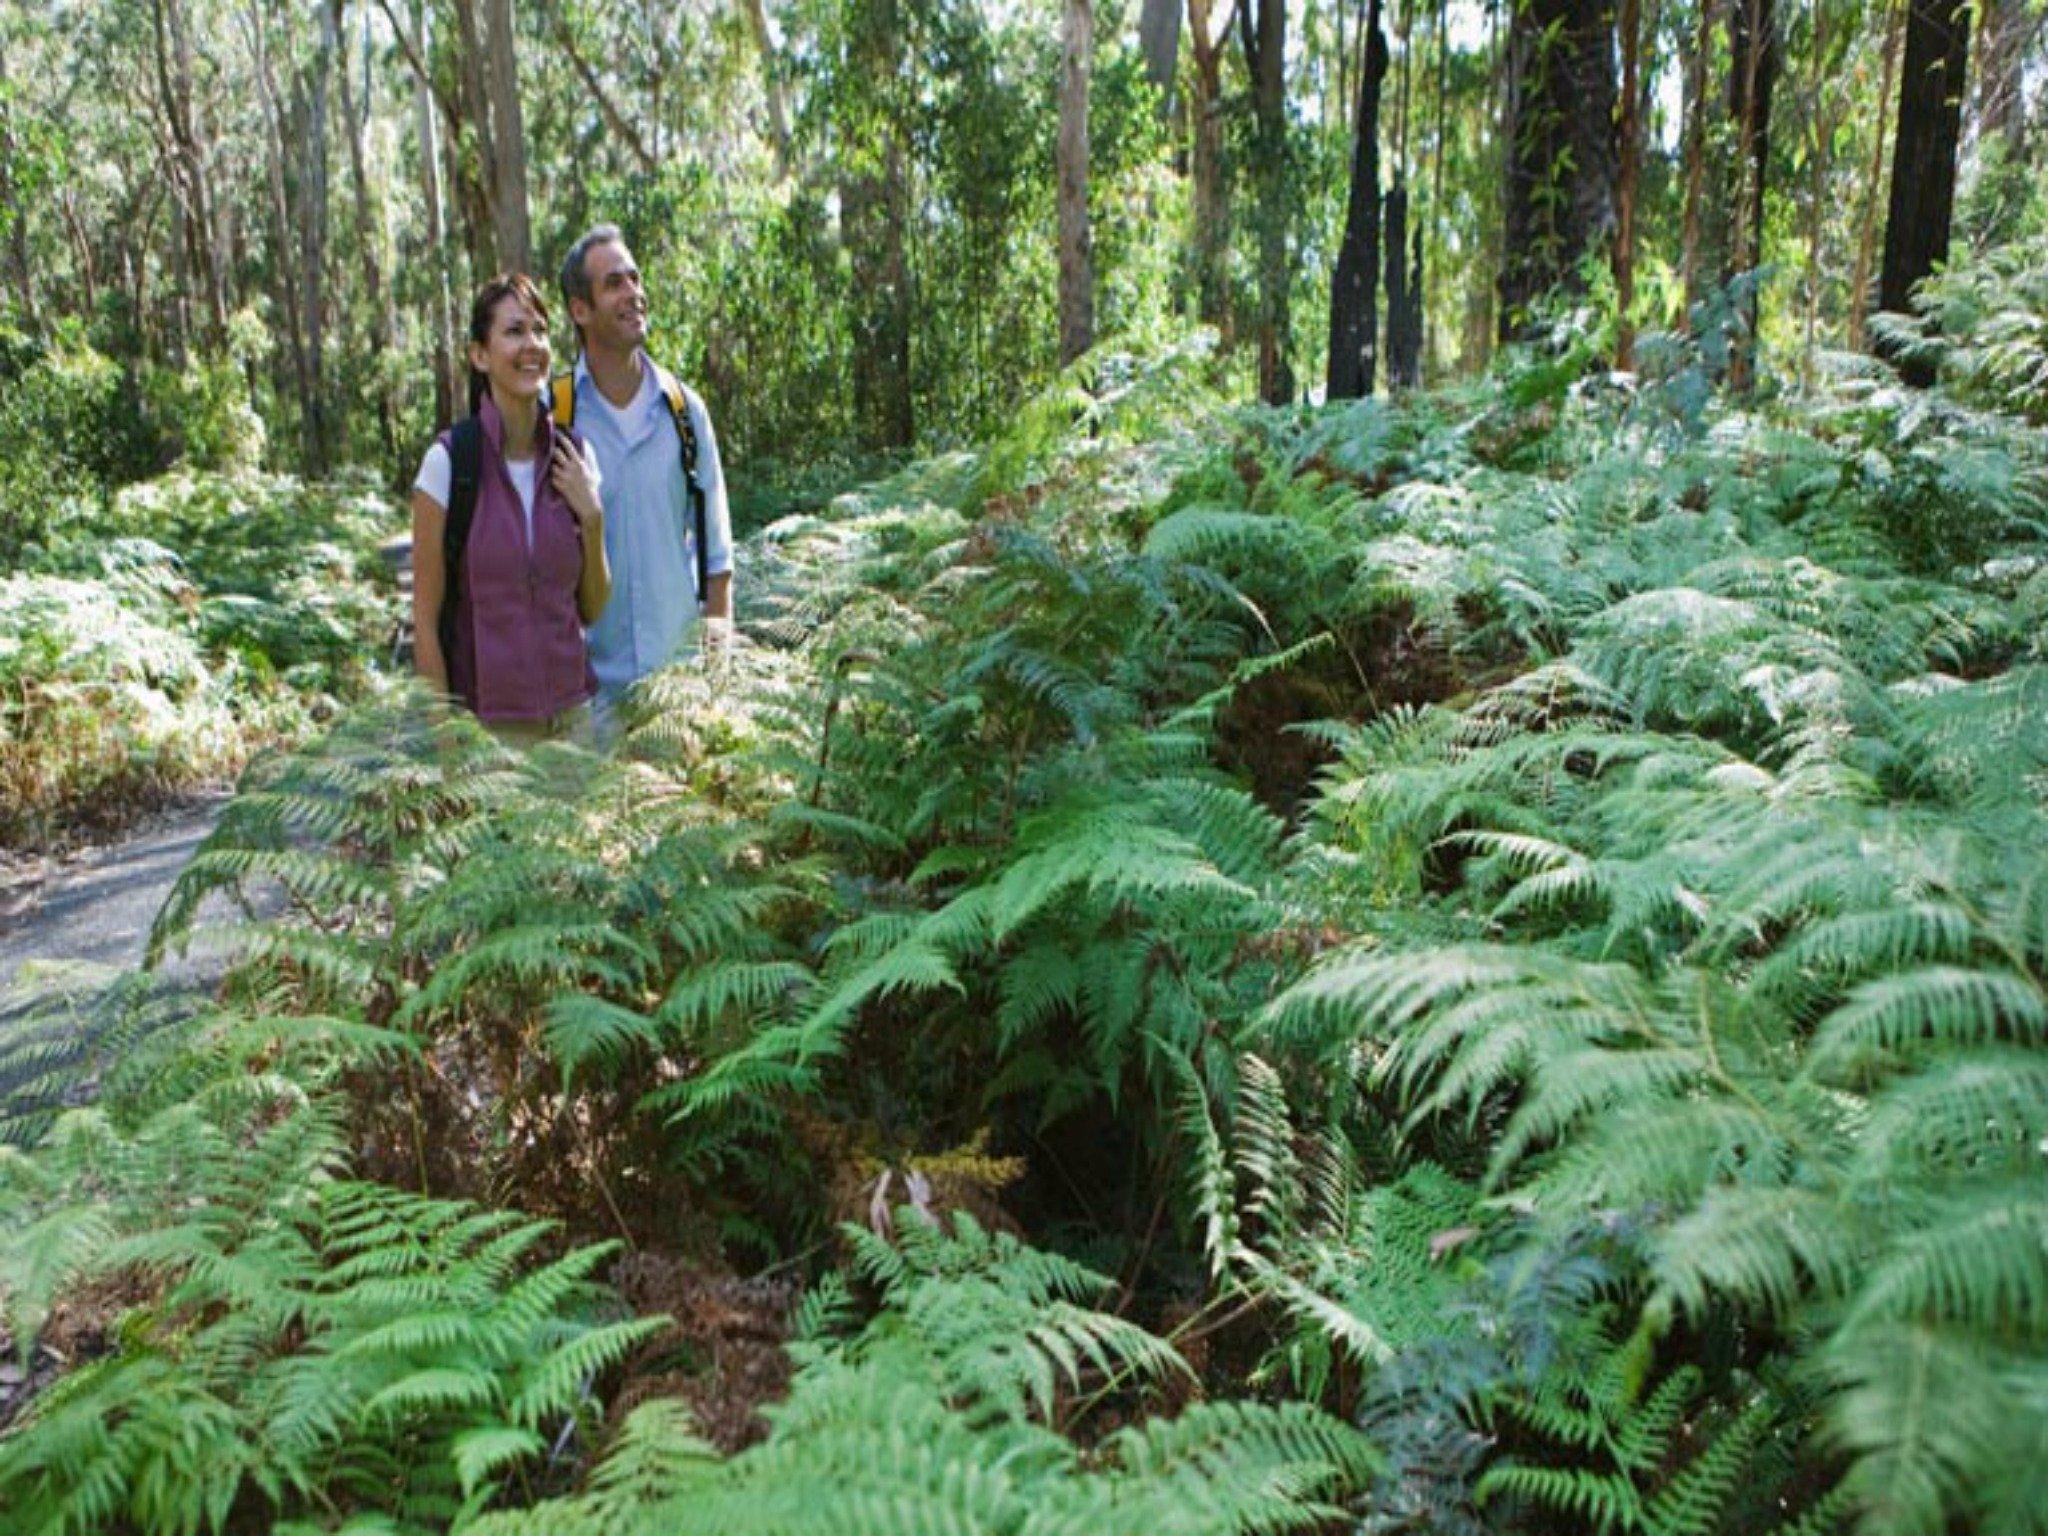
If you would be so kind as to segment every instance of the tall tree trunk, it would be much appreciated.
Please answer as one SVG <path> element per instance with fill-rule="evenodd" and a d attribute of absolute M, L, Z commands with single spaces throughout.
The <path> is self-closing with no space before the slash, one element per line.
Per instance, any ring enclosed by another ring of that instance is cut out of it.
<path fill-rule="evenodd" d="M 99 280 L 93 244 L 79 212 L 77 194 L 68 186 L 59 195 L 58 206 L 69 237 L 73 261 L 83 280 L 86 312 L 95 315 L 99 310 L 100 295 Z"/>
<path fill-rule="evenodd" d="M 1326 394 L 1329 400 L 1365 397 L 1373 391 L 1378 347 L 1376 303 L 1381 261 L 1378 126 L 1381 89 L 1388 66 L 1388 50 L 1382 26 L 1380 0 L 1369 0 L 1365 39 L 1365 63 L 1360 75 L 1351 174 L 1345 220 L 1332 285 Z"/>
<path fill-rule="evenodd" d="M 1865 343 L 1871 271 L 1876 249 L 1877 211 L 1883 189 L 1887 127 L 1892 117 L 1891 104 L 1898 59 L 1903 40 L 1907 0 L 1890 0 L 1879 97 L 1875 115 L 1876 128 L 1865 181 L 1864 196 L 1850 287 L 1849 346 L 1860 351 Z"/>
<path fill-rule="evenodd" d="M 310 388 L 305 419 L 305 460 L 310 472 L 321 473 L 332 463 L 334 414 L 330 404 L 325 364 L 327 317 L 326 272 L 328 224 L 328 89 L 330 68 L 339 43 L 334 6 L 321 6 L 319 39 L 300 100 L 303 150 L 299 215 L 301 279 Z"/>
<path fill-rule="evenodd" d="M 1423 229 L 1418 218 L 1410 232 L 1410 262 L 1405 309 L 1400 331 L 1404 368 L 1404 381 L 1408 387 L 1420 387 L 1422 380 L 1425 326 L 1424 248 Z"/>
<path fill-rule="evenodd" d="M 1256 181 L 1259 209 L 1258 393 L 1261 400 L 1274 405 L 1290 402 L 1295 387 L 1291 365 L 1289 147 L 1285 101 L 1286 0 L 1243 0 L 1239 16 L 1246 19 L 1242 35 L 1253 84 L 1257 149 Z M 1256 20 L 1250 19 L 1255 4 Z"/>
<path fill-rule="evenodd" d="M 356 244 L 364 279 L 364 339 L 370 361 L 381 456 L 389 460 L 398 450 L 393 407 L 387 384 L 386 356 L 389 351 L 393 324 L 384 283 L 383 240 L 369 190 L 364 133 L 371 106 L 371 58 L 365 46 L 361 110 L 355 104 L 346 45 L 338 49 L 339 83 L 350 170 Z M 343 0 L 328 0 L 337 33 L 343 24 Z"/>
<path fill-rule="evenodd" d="M 1842 116 L 1841 93 L 1830 89 L 1840 60 L 1841 44 L 1839 36 L 1831 26 L 1830 0 L 1815 0 L 1810 81 L 1811 98 L 1807 149 L 1809 176 L 1807 199 L 1807 242 L 1802 363 L 1804 381 L 1811 385 L 1823 284 L 1822 259 L 1827 210 L 1826 187 L 1832 168 L 1832 147 Z"/>
<path fill-rule="evenodd" d="M 1611 0 L 1517 0 L 1510 30 L 1509 109 L 1510 133 L 1505 204 L 1505 248 L 1500 280 L 1502 338 L 1513 336 L 1525 325 L 1530 307 L 1551 290 L 1580 291 L 1579 261 L 1590 251 L 1607 247 L 1614 234 L 1617 159 L 1614 132 L 1616 91 Z"/>
<path fill-rule="evenodd" d="M 265 161 L 269 244 L 276 309 L 283 318 L 292 397 L 299 409 L 302 445 L 307 437 L 305 422 L 317 392 L 309 367 L 293 237 L 294 221 L 287 183 L 286 171 L 292 134 L 286 121 L 276 79 L 263 0 L 250 0 L 243 15 L 254 66 L 254 80 L 268 133 Z"/>
<path fill-rule="evenodd" d="M 851 71 L 862 83 L 845 128 L 846 141 L 864 146 L 859 156 L 848 160 L 841 186 L 842 232 L 852 262 L 854 407 L 857 425 L 866 446 L 887 449 L 908 447 L 916 439 L 910 364 L 911 298 L 906 242 L 909 218 L 908 157 L 897 101 L 904 43 L 898 0 L 853 0 L 848 28 Z"/>
<path fill-rule="evenodd" d="M 430 126 L 441 138 L 440 152 L 423 151 L 423 163 L 445 167 L 446 188 L 461 219 L 464 245 L 473 277 L 493 273 L 501 267 L 493 230 L 488 99 L 481 62 L 482 46 L 472 0 L 454 0 L 456 80 L 452 94 L 443 87 L 428 64 L 426 0 L 416 0 L 420 7 L 409 29 L 392 10 L 392 0 L 378 0 L 421 88 L 423 102 L 437 110 L 438 122 Z M 476 151 L 474 159 L 462 152 L 462 129 L 468 122 Z M 444 271 L 453 262 L 443 257 Z M 418 42 L 408 41 L 409 31 Z"/>
<path fill-rule="evenodd" d="M 1398 175 L 1385 197 L 1384 258 L 1385 275 L 1388 383 L 1390 389 L 1412 389 L 1417 383 L 1417 346 L 1419 330 L 1415 308 L 1420 296 L 1412 285 L 1414 273 L 1409 263 L 1409 199 L 1405 184 Z"/>
<path fill-rule="evenodd" d="M 1396 34 L 1400 47 L 1400 66 L 1396 96 L 1395 155 L 1391 180 L 1395 185 L 1405 187 L 1410 179 L 1410 137 L 1409 132 L 1413 69 L 1414 0 L 1403 0 L 1397 10 Z"/>
<path fill-rule="evenodd" d="M 1448 0 L 1438 0 L 1435 94 L 1435 128 L 1432 149 L 1431 187 L 1428 205 L 1428 243 L 1440 247 L 1447 128 L 1448 36 Z M 1415 266 L 1416 309 L 1418 317 L 1418 379 L 1423 375 L 1430 352 L 1430 336 L 1422 254 L 1424 242 L 1422 225 L 1418 221 Z"/>
<path fill-rule="evenodd" d="M 1685 66 L 1683 107 L 1685 188 L 1683 204 L 1680 267 L 1681 286 L 1688 316 L 1701 297 L 1707 122 L 1707 75 L 1712 49 L 1714 23 L 1719 0 L 1695 0 L 1699 10 L 1693 48 Z"/>
<path fill-rule="evenodd" d="M 1642 152 L 1641 23 L 1641 0 L 1622 0 L 1620 18 L 1621 94 L 1616 192 L 1616 231 L 1611 264 L 1616 288 L 1615 367 L 1625 371 L 1633 368 L 1637 196 Z"/>
<path fill-rule="evenodd" d="M 1177 69 L 1182 11 L 1181 0 L 1142 0 L 1138 28 L 1139 47 L 1146 75 L 1157 94 L 1161 117 L 1170 117 Z"/>
<path fill-rule="evenodd" d="M 1062 63 L 1056 155 L 1058 239 L 1059 357 L 1062 368 L 1084 354 L 1093 345 L 1094 321 L 1092 247 L 1088 207 L 1089 133 L 1088 114 L 1092 51 L 1092 0 L 1063 0 Z"/>
<path fill-rule="evenodd" d="M 449 270 L 450 259 L 444 213 L 437 117 L 430 79 L 422 68 L 415 76 L 415 130 L 418 138 L 424 210 L 427 222 L 427 253 L 431 269 L 429 342 L 435 391 L 435 419 L 437 430 L 453 421 L 459 396 L 454 350 L 455 327 Z M 414 21 L 417 60 L 425 61 L 428 46 L 427 19 L 429 0 L 418 0 Z"/>
<path fill-rule="evenodd" d="M 189 361 L 193 338 L 191 279 L 188 244 L 186 236 L 189 219 L 183 196 L 178 196 L 168 211 L 170 246 L 172 260 L 169 352 L 170 360 L 182 370 Z M 169 173 L 182 194 L 181 173 L 173 166 Z M 148 264 L 145 256 L 142 264 L 146 272 Z"/>
<path fill-rule="evenodd" d="M 1909 0 L 1889 203 L 1880 284 L 1880 303 L 1885 310 L 1903 313 L 1909 309 L 1912 288 L 1946 257 L 1950 238 L 1963 95 L 1967 61 L 1970 0 Z M 1931 370 L 1917 363 L 1902 369 L 1910 383 L 1932 383 Z"/>
<path fill-rule="evenodd" d="M 1978 132 L 1983 139 L 2002 138 L 2010 159 L 2025 159 L 2027 122 L 2025 86 L 2026 69 L 2032 46 L 2042 24 L 2024 0 L 1979 0 L 1982 43 L 1976 102 Z"/>
<path fill-rule="evenodd" d="M 1187 0 L 1190 43 L 1193 56 L 1191 118 L 1192 239 L 1191 252 L 1197 318 L 1204 324 L 1215 326 L 1225 346 L 1234 338 L 1227 268 L 1230 226 L 1229 189 L 1223 159 L 1222 41 L 1211 30 L 1212 0 Z"/>
<path fill-rule="evenodd" d="M 1737 127 L 1738 185 L 1734 203 L 1727 276 L 1755 272 L 1761 263 L 1771 106 L 1778 56 L 1774 0 L 1734 0 L 1730 86 L 1730 115 Z M 1754 281 L 1745 285 L 1737 307 L 1742 326 L 1731 356 L 1729 384 L 1740 393 L 1753 385 L 1759 316 L 1758 290 Z"/>
<path fill-rule="evenodd" d="M 215 249 L 213 203 L 208 166 L 209 150 L 193 99 L 193 46 L 182 0 L 155 0 L 153 7 L 156 76 L 161 107 L 171 142 L 171 166 L 180 197 L 182 228 L 178 233 L 181 304 L 189 297 L 189 283 L 195 277 L 202 282 L 209 323 L 208 338 L 216 344 L 224 338 L 226 325 L 225 281 L 220 252 Z M 181 317 L 181 329 L 190 329 Z"/>
<path fill-rule="evenodd" d="M 478 278 L 507 268 L 511 254 L 501 240 L 497 203 L 499 181 L 484 30 L 476 12 L 476 0 L 453 0 L 462 102 L 468 127 L 475 146 L 475 161 L 471 165 L 460 152 L 460 141 L 451 128 L 451 158 L 466 219 L 473 267 Z"/>
<path fill-rule="evenodd" d="M 493 213 L 500 256 L 510 268 L 527 273 L 533 268 L 526 151 L 517 66 L 512 0 L 486 0 L 489 25 L 488 48 L 488 78 L 494 146 Z"/>

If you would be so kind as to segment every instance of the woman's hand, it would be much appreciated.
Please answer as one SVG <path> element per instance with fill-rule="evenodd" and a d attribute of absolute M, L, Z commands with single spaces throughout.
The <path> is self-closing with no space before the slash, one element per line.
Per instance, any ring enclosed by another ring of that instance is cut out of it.
<path fill-rule="evenodd" d="M 563 434 L 554 435 L 550 469 L 550 482 L 570 508 L 586 538 L 594 532 L 601 532 L 603 515 L 598 493 L 585 458 Z"/>

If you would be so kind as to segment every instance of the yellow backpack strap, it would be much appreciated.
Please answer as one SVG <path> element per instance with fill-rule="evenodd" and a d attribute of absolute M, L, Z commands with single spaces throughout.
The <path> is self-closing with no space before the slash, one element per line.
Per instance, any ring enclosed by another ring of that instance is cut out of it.
<path fill-rule="evenodd" d="M 571 373 L 555 376 L 551 382 L 552 418 L 557 425 L 566 428 L 573 426 L 575 411 L 575 376 Z"/>

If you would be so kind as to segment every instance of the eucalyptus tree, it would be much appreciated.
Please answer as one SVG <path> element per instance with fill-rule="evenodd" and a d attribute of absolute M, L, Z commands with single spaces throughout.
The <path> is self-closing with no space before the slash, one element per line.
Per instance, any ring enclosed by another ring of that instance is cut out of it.
<path fill-rule="evenodd" d="M 1094 340 L 1094 276 L 1089 210 L 1089 93 L 1093 47 L 1092 0 L 1064 0 L 1062 15 L 1057 169 L 1059 358 L 1063 367 L 1090 349 Z"/>
<path fill-rule="evenodd" d="M 1225 38 L 1232 11 L 1229 6 L 1218 7 L 1215 0 L 1186 0 L 1191 61 L 1189 80 L 1191 233 L 1190 250 L 1196 313 L 1201 322 L 1215 327 L 1227 343 L 1233 331 L 1228 270 L 1231 212 L 1223 127 Z"/>

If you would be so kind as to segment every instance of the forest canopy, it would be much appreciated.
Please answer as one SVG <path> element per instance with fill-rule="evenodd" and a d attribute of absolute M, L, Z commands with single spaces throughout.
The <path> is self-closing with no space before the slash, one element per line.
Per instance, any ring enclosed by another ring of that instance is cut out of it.
<path fill-rule="evenodd" d="M 647 268 L 661 349 L 713 402 L 737 463 L 767 471 L 976 440 L 1099 338 L 1141 350 L 1201 325 L 1220 335 L 1222 365 L 1268 401 L 1473 375 L 1504 336 L 1530 334 L 1553 292 L 1595 305 L 1623 366 L 1638 330 L 1670 330 L 1719 305 L 1741 323 L 1727 369 L 1801 378 L 1817 348 L 1867 346 L 1878 308 L 1907 314 L 1912 286 L 1957 252 L 1979 257 L 2043 230 L 2044 19 L 2039 1 L 1771 0 L 1247 1 L 985 6 L 968 0 L 800 0 L 666 6 L 511 0 L 127 0 L 89 5 L 53 0 L 0 15 L 0 252 L 13 394 L 33 360 L 91 348 L 155 407 L 153 440 L 80 445 L 104 469 L 239 452 L 295 472 L 363 462 L 392 477 L 460 406 L 455 342 L 467 293 L 501 267 L 551 275 L 570 241 L 595 220 L 619 222 Z M 245 408 L 265 429 L 258 438 L 222 420 Z"/>

